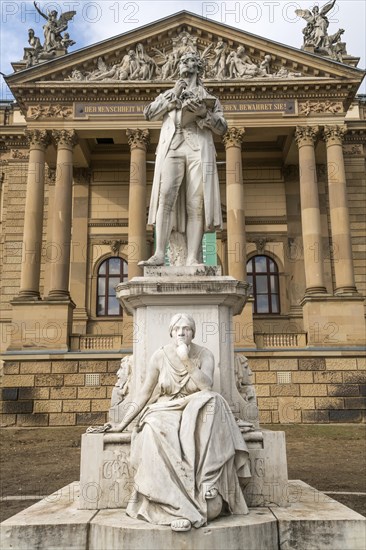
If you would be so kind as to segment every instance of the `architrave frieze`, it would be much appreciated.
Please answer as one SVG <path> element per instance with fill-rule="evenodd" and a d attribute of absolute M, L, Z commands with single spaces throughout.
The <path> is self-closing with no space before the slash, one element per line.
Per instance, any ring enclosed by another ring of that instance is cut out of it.
<path fill-rule="evenodd" d="M 97 87 L 91 84 L 82 86 L 78 84 L 73 86 L 53 82 L 42 87 L 42 91 L 29 85 L 23 85 L 12 89 L 22 110 L 29 122 L 61 122 L 71 120 L 74 116 L 73 105 L 79 103 L 119 103 L 123 102 L 141 104 L 149 103 L 160 93 L 172 86 L 171 82 L 162 83 L 151 85 L 141 82 L 137 85 L 132 83 L 118 84 L 101 84 Z M 310 105 L 310 112 L 298 113 L 305 117 L 324 116 L 339 116 L 348 109 L 351 102 L 350 95 L 354 87 L 358 86 L 359 82 L 341 82 L 328 79 L 322 82 L 314 80 L 308 81 L 270 81 L 264 83 L 255 81 L 237 82 L 205 82 L 207 89 L 219 97 L 222 102 L 253 101 L 282 101 L 297 100 L 302 105 Z M 50 110 L 50 104 L 57 105 L 57 110 Z"/>

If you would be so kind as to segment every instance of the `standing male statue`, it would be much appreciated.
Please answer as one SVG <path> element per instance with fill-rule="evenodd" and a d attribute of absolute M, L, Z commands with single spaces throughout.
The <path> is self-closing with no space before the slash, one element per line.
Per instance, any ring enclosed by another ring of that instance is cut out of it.
<path fill-rule="evenodd" d="M 158 266 L 164 264 L 166 247 L 173 229 L 186 237 L 187 252 L 186 266 L 201 265 L 201 243 L 204 231 L 213 231 L 222 227 L 220 195 L 213 134 L 223 135 L 228 130 L 220 102 L 205 89 L 200 79 L 203 69 L 203 62 L 196 52 L 189 52 L 182 55 L 179 64 L 180 78 L 173 88 L 158 96 L 144 111 L 147 120 L 163 120 L 156 161 L 148 223 L 156 226 L 156 252 L 148 261 L 143 261 L 138 265 Z"/>

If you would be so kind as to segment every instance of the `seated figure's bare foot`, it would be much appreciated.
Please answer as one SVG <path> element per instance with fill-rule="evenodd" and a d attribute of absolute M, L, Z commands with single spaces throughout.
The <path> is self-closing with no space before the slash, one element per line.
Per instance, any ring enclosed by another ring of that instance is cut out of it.
<path fill-rule="evenodd" d="M 162 256 L 155 254 L 147 260 L 142 261 L 138 262 L 138 265 L 141 266 L 160 266 L 164 265 L 164 260 L 165 260 L 164 256 Z"/>
<path fill-rule="evenodd" d="M 171 528 L 173 531 L 180 532 L 189 531 L 191 528 L 191 523 L 188 519 L 182 518 L 178 518 L 180 519 L 173 520 L 171 523 Z"/>

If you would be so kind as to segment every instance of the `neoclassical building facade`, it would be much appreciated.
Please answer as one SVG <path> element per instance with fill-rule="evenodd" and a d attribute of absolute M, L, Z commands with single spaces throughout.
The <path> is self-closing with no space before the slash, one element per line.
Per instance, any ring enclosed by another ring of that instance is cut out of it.
<path fill-rule="evenodd" d="M 173 86 L 179 56 L 186 51 L 198 51 L 205 62 L 204 84 L 222 103 L 229 130 L 223 138 L 215 136 L 224 226 L 221 232 L 205 235 L 203 245 L 205 263 L 221 265 L 222 273 L 253 284 L 253 296 L 233 326 L 235 351 L 248 357 L 263 423 L 316 422 L 362 422 L 365 403 L 365 187 L 366 100 L 357 93 L 365 73 L 357 67 L 357 59 L 345 53 L 340 61 L 291 47 L 183 12 L 92 46 L 34 64 L 24 60 L 13 64 L 15 72 L 6 79 L 16 101 L 0 103 L 2 269 L 1 282 L 1 341 L 3 364 L 3 425 L 46 426 L 103 423 L 121 358 L 130 353 L 139 330 L 120 307 L 113 288 L 120 282 L 142 274 L 138 262 L 154 250 L 154 231 L 146 223 L 161 122 L 146 122 L 142 109 L 160 93 Z"/>

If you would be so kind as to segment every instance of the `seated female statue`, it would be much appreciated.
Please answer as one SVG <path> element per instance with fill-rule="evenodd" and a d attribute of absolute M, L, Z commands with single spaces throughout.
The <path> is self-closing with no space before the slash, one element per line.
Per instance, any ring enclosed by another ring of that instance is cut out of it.
<path fill-rule="evenodd" d="M 202 526 L 222 513 L 247 514 L 248 511 L 239 482 L 239 477 L 250 477 L 247 447 L 228 404 L 220 394 L 212 391 L 214 367 L 214 357 L 209 350 L 193 343 L 196 327 L 192 317 L 185 314 L 175 314 L 170 323 L 171 343 L 158 349 L 150 360 L 145 381 L 139 394 L 123 406 L 128 412 L 120 424 L 107 424 L 107 431 L 123 431 L 140 414 L 137 424 L 132 434 L 130 462 L 135 471 L 134 490 L 126 511 L 129 516 L 156 524 L 169 525 L 176 531 L 183 531 Z"/>

